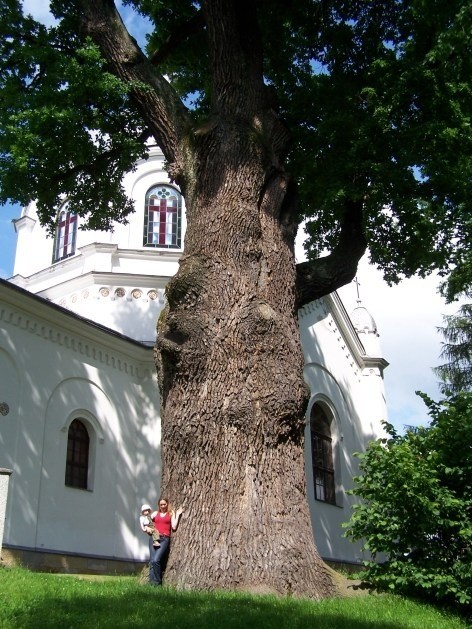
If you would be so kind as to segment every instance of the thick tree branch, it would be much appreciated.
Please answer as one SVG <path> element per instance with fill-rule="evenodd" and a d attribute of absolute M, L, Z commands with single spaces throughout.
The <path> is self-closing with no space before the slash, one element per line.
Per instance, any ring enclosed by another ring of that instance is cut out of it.
<path fill-rule="evenodd" d="M 76 0 L 77 5 L 81 11 L 83 24 L 86 32 L 99 47 L 109 66 L 109 70 L 124 81 L 133 84 L 131 96 L 157 142 L 162 149 L 167 160 L 172 166 L 173 173 L 178 176 L 182 168 L 183 158 L 181 154 L 182 141 L 188 131 L 191 121 L 187 110 L 172 87 L 164 77 L 157 72 L 128 32 L 112 0 Z"/>
<path fill-rule="evenodd" d="M 367 247 L 367 242 L 362 229 L 362 201 L 347 201 L 345 214 L 341 227 L 339 242 L 331 254 L 313 261 L 304 262 L 297 265 L 296 292 L 296 304 L 298 309 L 311 301 L 330 293 L 351 281 L 356 275 L 358 263 L 364 254 Z"/>
<path fill-rule="evenodd" d="M 154 65 L 158 65 L 164 61 L 185 41 L 192 35 L 201 30 L 205 24 L 202 12 L 198 11 L 194 16 L 174 30 L 160 48 L 153 53 L 149 58 L 149 61 Z"/>

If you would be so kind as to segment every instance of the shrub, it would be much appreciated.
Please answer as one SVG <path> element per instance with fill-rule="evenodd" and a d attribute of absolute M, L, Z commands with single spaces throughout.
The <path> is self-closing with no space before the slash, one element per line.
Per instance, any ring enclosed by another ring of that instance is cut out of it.
<path fill-rule="evenodd" d="M 458 604 L 466 608 L 472 604 L 472 394 L 464 392 L 437 403 L 419 392 L 426 403 L 431 420 L 429 427 L 410 429 L 401 437 L 390 424 L 384 423 L 388 437 L 371 443 L 364 454 L 358 454 L 362 475 L 355 478 L 355 486 L 351 493 L 358 495 L 363 500 L 354 510 L 345 534 L 355 540 L 364 540 L 364 549 L 370 552 L 372 559 L 365 562 L 365 570 L 361 577 L 368 586 L 374 589 L 424 597 L 438 602 Z"/>

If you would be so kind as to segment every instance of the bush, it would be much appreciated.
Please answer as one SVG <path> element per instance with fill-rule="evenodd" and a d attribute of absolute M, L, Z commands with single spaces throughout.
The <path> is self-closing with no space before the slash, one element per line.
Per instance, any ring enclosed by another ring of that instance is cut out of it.
<path fill-rule="evenodd" d="M 365 572 L 359 575 L 369 587 L 379 590 L 423 597 L 443 603 L 459 604 L 465 609 L 472 604 L 472 394 L 464 392 L 437 403 L 420 393 L 427 406 L 431 421 L 429 427 L 412 429 L 400 437 L 390 424 L 384 423 L 388 437 L 371 443 L 364 454 L 358 454 L 362 475 L 355 478 L 355 488 L 350 492 L 362 498 L 361 504 L 355 506 L 346 534 L 354 540 L 364 539 L 364 549 L 371 552 L 372 560 L 365 562 Z"/>

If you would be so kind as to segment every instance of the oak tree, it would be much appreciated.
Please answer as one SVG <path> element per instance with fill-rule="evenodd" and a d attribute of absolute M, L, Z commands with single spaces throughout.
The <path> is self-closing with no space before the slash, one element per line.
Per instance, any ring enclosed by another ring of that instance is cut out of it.
<path fill-rule="evenodd" d="M 58 22 L 48 28 L 23 14 L 19 0 L 0 0 L 0 198 L 25 204 L 35 198 L 41 221 L 54 227 L 57 208 L 64 196 L 87 228 L 108 228 L 133 210 L 121 187 L 121 178 L 146 151 L 149 138 L 163 149 L 169 174 L 185 196 L 188 228 L 178 274 L 167 285 L 167 306 L 159 322 L 156 355 L 161 393 L 163 489 L 179 503 L 184 502 L 192 521 L 176 538 L 167 571 L 168 581 L 183 587 L 226 587 L 323 597 L 334 589 L 314 546 L 305 493 L 303 439 L 307 393 L 296 317 L 297 308 L 350 282 L 368 245 L 372 261 L 383 268 L 388 281 L 438 268 L 442 274 L 460 266 L 470 242 L 471 124 L 472 9 L 470 1 L 268 0 L 127 0 L 127 7 L 148 18 L 153 28 L 144 51 L 129 34 L 113 0 L 52 0 L 51 9 Z M 301 219 L 308 218 L 310 262 L 294 264 L 294 238 Z"/>

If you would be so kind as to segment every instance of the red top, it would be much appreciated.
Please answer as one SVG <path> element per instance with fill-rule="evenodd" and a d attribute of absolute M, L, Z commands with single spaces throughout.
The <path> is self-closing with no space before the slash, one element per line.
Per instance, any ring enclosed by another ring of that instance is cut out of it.
<path fill-rule="evenodd" d="M 155 515 L 154 521 L 155 527 L 160 534 L 170 537 L 171 533 L 171 516 L 169 512 L 165 513 L 162 517 L 159 512 Z"/>

